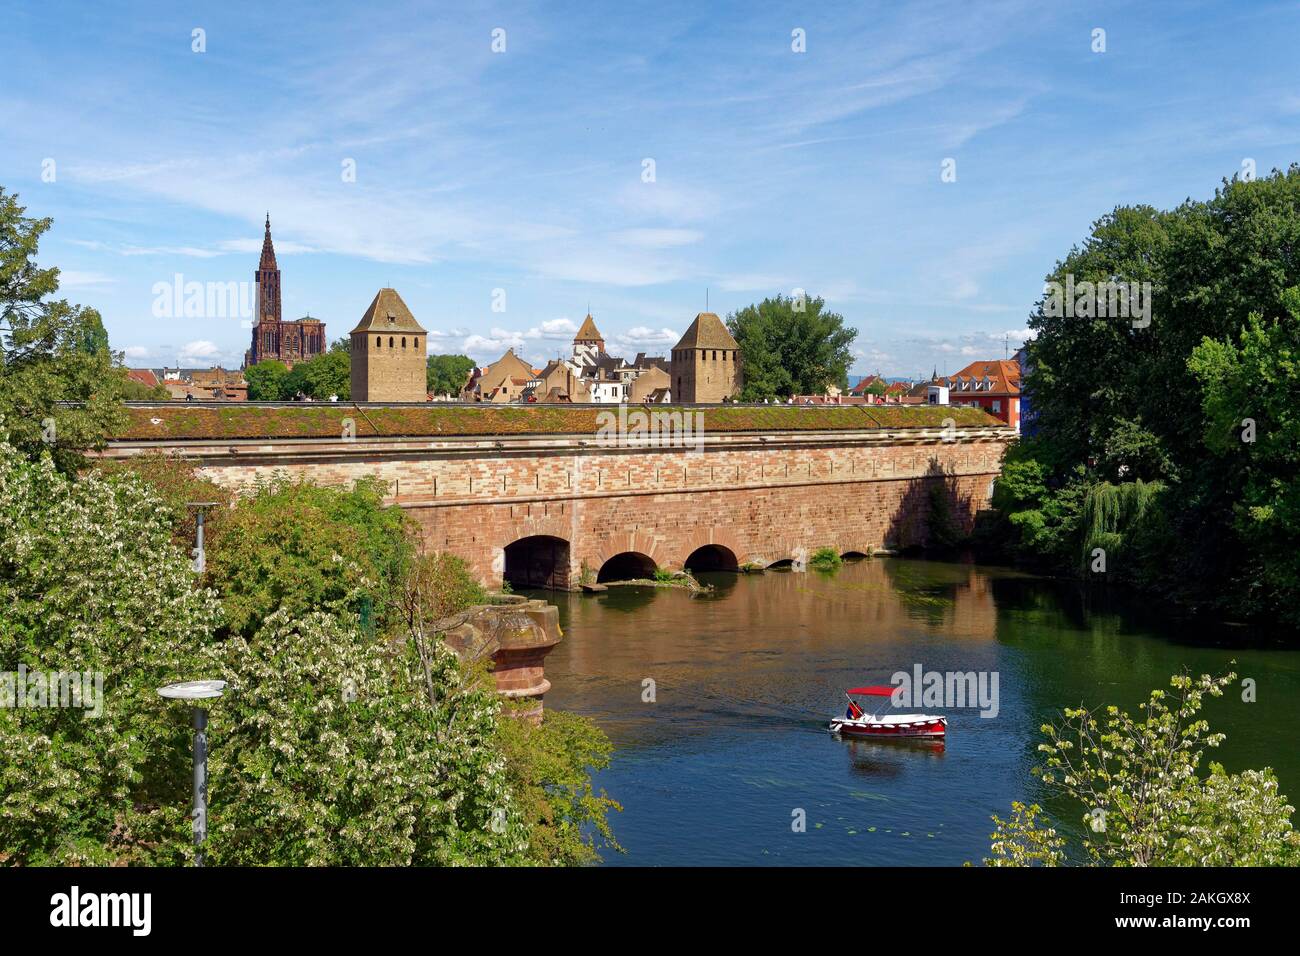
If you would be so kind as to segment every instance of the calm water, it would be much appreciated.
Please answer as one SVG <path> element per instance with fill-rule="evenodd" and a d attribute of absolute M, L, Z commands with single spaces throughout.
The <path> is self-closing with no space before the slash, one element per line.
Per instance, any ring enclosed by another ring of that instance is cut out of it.
<path fill-rule="evenodd" d="M 625 806 L 611 821 L 626 854 L 604 853 L 606 865 L 962 864 L 986 853 L 990 813 L 1006 814 L 1013 799 L 1046 801 L 1031 772 L 1039 726 L 1065 705 L 1115 703 L 1131 707 L 1176 671 L 1220 672 L 1235 658 L 1237 674 L 1257 680 L 1258 702 L 1243 704 L 1237 692 L 1210 702 L 1206 715 L 1229 739 L 1214 756 L 1232 770 L 1272 765 L 1293 803 L 1300 797 L 1300 760 L 1292 731 L 1300 722 L 1300 651 L 1239 646 L 1253 638 L 1241 628 L 1174 627 L 1117 610 L 1087 610 L 1068 588 L 1007 570 L 952 563 L 876 559 L 847 564 L 836 574 L 703 575 L 717 590 L 703 597 L 669 589 L 615 588 L 600 596 L 538 592 L 559 605 L 566 638 L 547 659 L 548 705 L 592 716 L 615 742 L 614 760 L 596 781 Z M 927 670 L 999 672 L 1000 714 L 983 720 L 975 709 L 929 708 L 949 715 L 947 745 L 838 741 L 825 731 L 827 720 L 845 709 L 844 687 L 888 682 L 891 674 L 919 663 Z M 1063 830 L 1075 828 L 1073 806 L 1046 804 Z M 807 832 L 793 833 L 794 809 L 806 810 Z M 655 681 L 656 702 L 641 701 L 646 678 Z"/>

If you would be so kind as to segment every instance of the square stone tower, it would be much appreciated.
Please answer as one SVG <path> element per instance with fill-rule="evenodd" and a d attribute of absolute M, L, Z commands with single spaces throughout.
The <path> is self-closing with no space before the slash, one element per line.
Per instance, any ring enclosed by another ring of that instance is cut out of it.
<path fill-rule="evenodd" d="M 697 403 L 720 403 L 725 398 L 733 398 L 739 394 L 743 383 L 743 373 L 738 344 L 725 325 L 715 313 L 699 313 L 672 352 L 671 367 L 671 397 L 674 402 Z"/>
<path fill-rule="evenodd" d="M 427 400 L 426 375 L 427 333 L 418 323 L 395 289 L 385 288 L 379 291 L 359 323 L 350 334 L 350 376 L 352 400 L 364 402 L 423 402 Z"/>

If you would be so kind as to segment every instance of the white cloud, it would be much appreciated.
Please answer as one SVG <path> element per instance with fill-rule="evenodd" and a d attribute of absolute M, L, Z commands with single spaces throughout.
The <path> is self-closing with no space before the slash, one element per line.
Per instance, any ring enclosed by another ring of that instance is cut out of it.
<path fill-rule="evenodd" d="M 104 273 L 91 271 L 68 271 L 60 270 L 58 281 L 61 289 L 78 290 L 76 289 L 87 290 L 100 289 L 116 283 L 117 279 Z"/>
<path fill-rule="evenodd" d="M 143 346 L 128 346 L 123 351 L 124 357 L 128 359 L 138 360 L 150 356 L 150 350 Z"/>
<path fill-rule="evenodd" d="M 616 342 L 629 344 L 634 346 L 673 345 L 681 338 L 680 333 L 666 327 L 655 329 L 644 326 L 636 326 L 624 332 L 615 334 L 612 338 Z"/>
<path fill-rule="evenodd" d="M 209 340 L 197 340 L 188 343 L 182 347 L 178 355 L 178 363 L 183 366 L 195 366 L 213 363 L 222 356 L 221 348 Z"/>

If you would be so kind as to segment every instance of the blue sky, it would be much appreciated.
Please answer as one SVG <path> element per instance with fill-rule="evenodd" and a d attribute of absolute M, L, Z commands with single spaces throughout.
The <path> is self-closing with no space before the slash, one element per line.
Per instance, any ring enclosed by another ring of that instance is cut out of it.
<path fill-rule="evenodd" d="M 285 317 L 319 316 L 332 339 L 351 330 L 380 286 L 395 286 L 431 334 L 431 348 L 490 361 L 511 345 L 537 365 L 566 349 L 588 305 L 615 354 L 664 353 L 706 303 L 721 315 L 772 294 L 807 289 L 859 330 L 853 371 L 905 375 L 957 369 L 1017 347 L 1044 275 L 1115 204 L 1206 198 L 1250 158 L 1261 174 L 1300 158 L 1300 80 L 1294 52 L 1300 13 L 1297 3 L 772 3 L 305 4 L 66 3 L 7 3 L 0 52 L 8 80 L 0 89 L 0 185 L 19 193 L 30 215 L 54 217 L 40 260 L 63 269 L 63 296 L 98 308 L 129 365 L 239 363 L 250 332 L 239 316 L 156 317 L 156 283 L 251 281 L 268 209 L 282 272 Z M 792 51 L 792 30 L 804 30 L 807 52 Z M 956 182 L 940 180 L 947 158 L 956 160 Z M 205 30 L 206 52 L 192 52 L 194 29 Z M 492 30 L 504 29 L 505 52 L 492 52 Z M 1095 28 L 1105 29 L 1105 53 L 1092 52 Z M 643 181 L 644 159 L 654 160 L 654 182 Z"/>

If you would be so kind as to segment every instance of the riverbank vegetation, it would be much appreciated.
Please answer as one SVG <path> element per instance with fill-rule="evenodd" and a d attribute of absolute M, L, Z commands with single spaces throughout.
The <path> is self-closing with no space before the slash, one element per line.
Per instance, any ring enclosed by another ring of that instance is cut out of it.
<path fill-rule="evenodd" d="M 216 865 L 570 865 L 591 862 L 601 846 L 615 846 L 607 816 L 619 806 L 591 784 L 591 772 L 609 762 L 609 742 L 589 719 L 551 711 L 539 728 L 518 726 L 482 664 L 463 664 L 429 625 L 486 598 L 461 561 L 449 555 L 421 553 L 415 529 L 377 481 L 337 489 L 278 477 L 237 498 L 177 461 L 154 456 L 92 467 L 83 455 L 123 427 L 126 376 L 93 310 L 54 300 L 58 271 L 35 268 L 37 241 L 50 222 L 26 218 L 14 199 L 0 191 L 0 345 L 0 673 L 23 676 L 22 696 L 0 709 L 0 865 L 176 865 L 190 860 L 190 728 L 186 710 L 157 696 L 157 687 L 182 680 L 224 679 L 228 693 L 211 705 L 207 860 Z M 99 675 L 71 706 L 53 706 L 37 675 Z M 206 566 L 197 574 L 191 559 L 196 519 L 192 502 L 206 502 Z"/>
<path fill-rule="evenodd" d="M 1300 366 L 1300 264 L 1291 253 L 1300 237 L 1300 166 L 1258 180 L 1226 182 L 1213 198 L 1164 211 L 1145 206 L 1120 207 L 1096 221 L 1089 236 L 1058 263 L 1047 280 L 1078 289 L 1081 282 L 1151 283 L 1150 316 L 1097 316 L 1093 310 L 1057 309 L 1046 295 L 1029 320 L 1036 337 L 1027 345 L 1030 370 L 1025 383 L 1037 421 L 1037 434 L 1010 451 L 994 494 L 995 522 L 980 527 L 976 542 L 988 557 L 1004 557 L 1100 582 L 1121 583 L 1194 611 L 1300 628 Z"/>
<path fill-rule="evenodd" d="M 983 862 L 991 866 L 1063 865 L 1072 862 L 1109 866 L 1300 866 L 1300 837 L 1289 820 L 1295 810 L 1280 791 L 1271 768 L 1229 774 L 1220 763 L 1210 763 L 1207 774 L 1198 773 L 1206 750 L 1221 745 L 1226 735 L 1210 732 L 1209 722 L 1198 716 L 1207 697 L 1221 697 L 1236 677 L 1232 673 L 1217 677 L 1174 675 L 1168 691 L 1154 689 L 1135 717 L 1113 705 L 1095 709 L 1065 709 L 1061 722 L 1042 726 L 1044 763 L 1034 769 L 1048 793 L 1075 806 L 1082 822 L 1081 857 L 1072 860 L 1070 841 L 1047 822 L 1041 805 L 1016 802 L 1007 820 L 995 815 L 990 854 Z"/>

